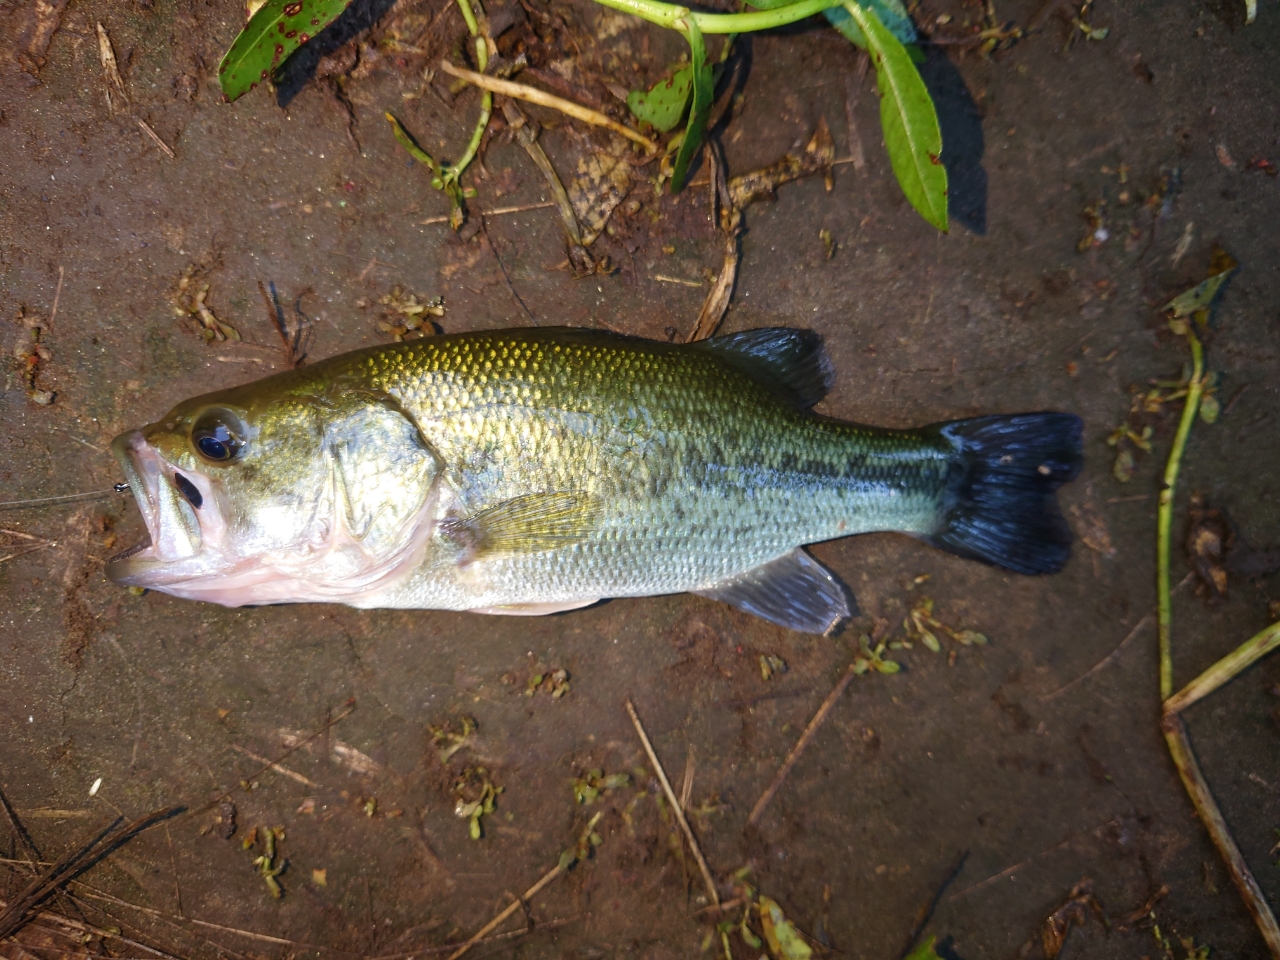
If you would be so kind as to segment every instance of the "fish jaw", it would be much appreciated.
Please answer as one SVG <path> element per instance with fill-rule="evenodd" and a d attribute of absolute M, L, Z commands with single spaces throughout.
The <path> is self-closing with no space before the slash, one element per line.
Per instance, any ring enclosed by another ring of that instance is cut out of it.
<path fill-rule="evenodd" d="M 120 435 L 112 442 L 112 452 L 124 473 L 146 526 L 147 536 L 142 542 L 108 560 L 105 571 L 110 580 L 120 585 L 164 589 L 171 583 L 226 570 L 229 565 L 219 550 L 226 526 L 209 479 L 195 471 L 181 470 L 182 477 L 199 491 L 203 502 L 198 512 L 181 494 L 174 479 L 177 470 L 167 463 L 146 439 L 142 431 L 134 430 Z"/>

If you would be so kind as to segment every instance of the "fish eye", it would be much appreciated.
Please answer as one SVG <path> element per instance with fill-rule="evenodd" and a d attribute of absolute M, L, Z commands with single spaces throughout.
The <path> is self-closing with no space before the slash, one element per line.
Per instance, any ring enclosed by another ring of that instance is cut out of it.
<path fill-rule="evenodd" d="M 198 417 L 193 426 L 191 436 L 193 444 L 202 457 L 209 461 L 220 462 L 228 462 L 238 458 L 243 453 L 245 431 L 243 425 L 237 416 L 227 409 L 213 409 L 205 412 Z"/>

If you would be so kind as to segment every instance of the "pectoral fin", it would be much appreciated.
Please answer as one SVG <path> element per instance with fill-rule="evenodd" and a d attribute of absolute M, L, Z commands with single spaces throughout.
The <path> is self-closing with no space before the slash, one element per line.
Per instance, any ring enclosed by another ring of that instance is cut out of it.
<path fill-rule="evenodd" d="M 827 634 L 841 621 L 851 616 L 856 609 L 844 585 L 831 573 L 800 548 L 782 557 L 695 592 L 699 595 L 722 601 L 786 628 L 806 633 Z"/>
<path fill-rule="evenodd" d="M 533 494 L 509 499 L 464 519 L 441 521 L 441 535 L 457 544 L 463 552 L 463 563 L 505 555 L 539 552 L 570 546 L 587 538 L 597 526 L 599 514 L 598 499 L 586 494 L 553 492 Z"/>

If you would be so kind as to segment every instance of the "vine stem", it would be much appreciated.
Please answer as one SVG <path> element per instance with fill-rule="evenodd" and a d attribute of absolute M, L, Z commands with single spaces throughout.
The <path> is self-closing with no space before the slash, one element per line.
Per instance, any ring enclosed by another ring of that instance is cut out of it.
<path fill-rule="evenodd" d="M 596 0 L 601 4 L 642 18 L 667 28 L 683 31 L 681 20 L 691 20 L 703 34 L 725 34 L 765 30 L 790 24 L 840 5 L 843 0 L 803 0 L 773 9 L 731 14 L 713 14 L 694 12 L 685 7 L 653 0 Z"/>
<path fill-rule="evenodd" d="M 1163 483 L 1159 496 L 1157 540 L 1157 585 L 1158 597 L 1157 616 L 1160 667 L 1159 672 L 1161 701 L 1168 700 L 1173 693 L 1173 682 L 1171 636 L 1171 615 L 1170 565 L 1172 516 L 1176 485 L 1181 463 L 1192 426 L 1199 410 L 1204 384 L 1204 369 L 1203 348 L 1191 325 L 1193 321 L 1186 320 L 1186 336 L 1192 352 L 1193 368 L 1188 387 L 1186 401 L 1165 470 Z"/>
<path fill-rule="evenodd" d="M 480 113 L 472 136 L 462 157 L 445 172 L 443 180 L 458 182 L 463 172 L 477 154 L 485 131 L 491 118 L 493 102 L 492 92 L 483 89 L 481 96 Z M 482 34 L 479 22 L 472 7 L 472 0 L 456 0 L 475 43 L 477 64 L 481 73 L 488 68 L 488 47 L 487 28 Z M 484 13 L 479 0 L 474 0 L 476 6 Z"/>

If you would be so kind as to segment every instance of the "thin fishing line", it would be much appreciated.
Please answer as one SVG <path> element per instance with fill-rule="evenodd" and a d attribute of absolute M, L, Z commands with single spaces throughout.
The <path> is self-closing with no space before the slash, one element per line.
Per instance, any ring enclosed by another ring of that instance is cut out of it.
<path fill-rule="evenodd" d="M 51 497 L 12 501 L 0 502 L 0 509 L 16 508 L 47 503 L 64 502 L 104 498 L 114 493 L 124 492 L 125 491 L 116 487 L 106 490 Z M 129 489 L 127 485 L 123 485 L 125 490 Z"/>

